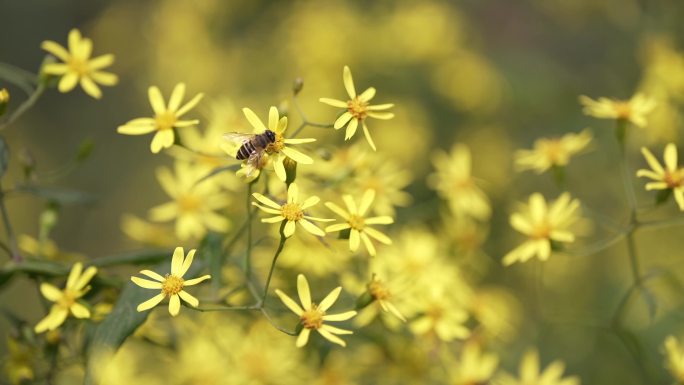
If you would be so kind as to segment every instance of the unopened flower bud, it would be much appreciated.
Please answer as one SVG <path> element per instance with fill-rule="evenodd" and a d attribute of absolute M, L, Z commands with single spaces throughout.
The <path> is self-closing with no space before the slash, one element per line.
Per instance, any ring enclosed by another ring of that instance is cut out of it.
<path fill-rule="evenodd" d="M 286 156 L 283 162 L 286 173 L 286 181 L 285 181 L 288 186 L 295 181 L 297 172 L 297 162 Z"/>
<path fill-rule="evenodd" d="M 300 77 L 298 77 L 294 80 L 292 89 L 293 91 L 293 95 L 295 95 L 295 96 L 302 90 L 304 83 L 303 79 Z"/>
<path fill-rule="evenodd" d="M 1 90 L 0 88 L 0 116 L 4 115 L 7 109 L 7 105 L 8 105 L 10 100 L 10 96 L 9 92 L 6 88 L 2 88 Z"/>

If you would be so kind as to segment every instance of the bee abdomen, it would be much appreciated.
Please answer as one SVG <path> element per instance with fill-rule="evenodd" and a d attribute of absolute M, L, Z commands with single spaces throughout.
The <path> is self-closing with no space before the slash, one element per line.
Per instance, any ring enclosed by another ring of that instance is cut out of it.
<path fill-rule="evenodd" d="M 241 146 L 236 155 L 236 159 L 239 160 L 243 160 L 249 158 L 250 154 L 256 151 L 256 149 L 252 143 L 250 142 L 252 141 L 247 141 Z"/>

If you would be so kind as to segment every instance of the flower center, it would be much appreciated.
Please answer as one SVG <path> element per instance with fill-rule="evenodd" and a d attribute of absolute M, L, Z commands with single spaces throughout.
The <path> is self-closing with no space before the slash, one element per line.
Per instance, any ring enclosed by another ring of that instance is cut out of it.
<path fill-rule="evenodd" d="M 281 207 L 281 212 L 283 217 L 284 217 L 289 221 L 297 221 L 303 218 L 303 212 L 298 203 L 287 203 Z"/>
<path fill-rule="evenodd" d="M 87 62 L 80 59 L 74 58 L 73 57 L 69 60 L 68 64 L 69 68 L 74 72 L 78 73 L 79 76 L 82 76 L 88 73 L 88 69 Z"/>
<path fill-rule="evenodd" d="M 614 109 L 616 113 L 617 117 L 617 119 L 624 120 L 629 120 L 632 114 L 632 109 L 629 102 L 627 101 L 618 101 L 614 103 Z"/>
<path fill-rule="evenodd" d="M 682 170 L 677 170 L 673 172 L 667 171 L 665 174 L 663 179 L 666 184 L 667 184 L 668 188 L 676 188 L 681 186 L 684 181 L 684 177 L 682 174 Z"/>
<path fill-rule="evenodd" d="M 61 307 L 65 308 L 69 308 L 76 302 L 77 294 L 77 293 L 67 289 L 65 290 L 64 290 L 62 295 L 57 302 L 57 304 Z"/>
<path fill-rule="evenodd" d="M 365 225 L 365 221 L 363 217 L 361 216 L 355 215 L 351 215 L 349 219 L 348 218 L 348 222 L 351 227 L 351 228 L 356 230 L 361 231 L 364 229 Z"/>
<path fill-rule="evenodd" d="M 549 239 L 550 237 L 551 230 L 552 230 L 550 225 L 546 223 L 541 223 L 534 228 L 532 233 L 531 236 L 533 239 Z"/>
<path fill-rule="evenodd" d="M 320 310 L 319 310 L 317 304 L 313 303 L 310 309 L 304 312 L 301 316 L 301 321 L 303 326 L 308 329 L 319 329 L 323 324 L 323 317 L 326 313 Z"/>
<path fill-rule="evenodd" d="M 374 278 L 368 285 L 368 291 L 374 299 L 379 300 L 388 300 L 391 296 L 389 289 L 385 286 L 381 280 Z"/>
<path fill-rule="evenodd" d="M 556 139 L 552 139 L 548 140 L 545 140 L 542 145 L 542 151 L 550 163 L 558 165 L 563 165 L 568 161 L 564 160 L 567 158 L 565 150 L 561 144 L 560 140 Z"/>
<path fill-rule="evenodd" d="M 155 120 L 158 130 L 172 129 L 177 120 L 177 118 L 174 112 L 170 111 L 165 111 L 165 112 L 157 114 Z"/>
<path fill-rule="evenodd" d="M 268 144 L 266 148 L 266 152 L 269 154 L 277 153 L 281 151 L 285 144 L 284 143 L 284 138 L 282 134 L 280 133 L 275 133 L 275 141 L 271 143 Z"/>
<path fill-rule="evenodd" d="M 184 282 L 183 278 L 173 275 L 167 274 L 163 283 L 162 284 L 162 292 L 167 296 L 178 294 L 182 290 L 184 286 Z"/>
<path fill-rule="evenodd" d="M 355 119 L 360 120 L 364 120 L 367 115 L 367 111 L 368 103 L 360 100 L 359 97 L 357 97 L 348 101 L 348 111 Z"/>
<path fill-rule="evenodd" d="M 180 211 L 185 212 L 192 212 L 196 211 L 201 205 L 201 201 L 196 196 L 187 194 L 189 195 L 183 195 L 178 198 L 178 204 Z"/>

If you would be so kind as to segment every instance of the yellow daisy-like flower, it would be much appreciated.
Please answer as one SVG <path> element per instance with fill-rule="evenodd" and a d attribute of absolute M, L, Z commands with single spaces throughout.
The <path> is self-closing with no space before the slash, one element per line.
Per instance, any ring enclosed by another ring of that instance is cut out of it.
<path fill-rule="evenodd" d="M 669 143 L 665 148 L 663 157 L 665 166 L 665 169 L 646 147 L 641 147 L 641 151 L 652 170 L 643 169 L 637 170 L 637 177 L 646 177 L 654 181 L 647 183 L 645 187 L 647 191 L 656 190 L 672 190 L 676 201 L 680 209 L 684 211 L 684 169 L 678 167 L 678 158 L 677 149 L 674 143 Z"/>
<path fill-rule="evenodd" d="M 175 177 L 168 168 L 162 167 L 157 170 L 157 178 L 162 188 L 172 199 L 171 201 L 151 208 L 149 214 L 151 221 L 164 222 L 175 219 L 175 234 L 182 240 L 191 239 L 198 239 L 204 236 L 208 230 L 219 232 L 226 232 L 231 224 L 227 218 L 215 212 L 227 206 L 230 202 L 220 190 L 218 185 L 211 183 L 197 183 L 197 181 L 205 175 L 201 167 L 181 162 L 175 162 Z"/>
<path fill-rule="evenodd" d="M 334 128 L 339 129 L 346 125 L 345 141 L 351 139 L 356 132 L 359 125 L 363 127 L 364 134 L 370 146 L 375 151 L 376 147 L 371 137 L 365 121 L 367 117 L 385 120 L 392 119 L 395 114 L 383 111 L 394 107 L 392 103 L 376 105 L 369 105 L 369 101 L 375 96 L 376 90 L 372 86 L 357 96 L 351 72 L 348 66 L 344 66 L 343 73 L 343 78 L 344 86 L 349 96 L 350 100 L 346 101 L 328 98 L 320 98 L 319 101 L 331 106 L 345 109 L 346 111 L 340 115 L 334 123 Z"/>
<path fill-rule="evenodd" d="M 273 164 L 274 170 L 276 174 L 281 181 L 286 181 L 286 170 L 283 162 L 288 157 L 298 163 L 305 164 L 312 164 L 314 159 L 287 145 L 309 143 L 313 142 L 317 139 L 310 138 L 300 139 L 291 138 L 287 140 L 284 136 L 288 121 L 286 116 L 279 117 L 278 109 L 274 106 L 271 106 L 269 112 L 268 129 L 254 112 L 248 108 L 243 108 L 243 113 L 258 134 L 262 134 L 267 129 L 275 133 L 275 141 L 269 144 L 265 150 Z M 262 168 L 265 164 L 259 166 Z"/>
<path fill-rule="evenodd" d="M 299 274 L 297 280 L 297 288 L 301 306 L 280 290 L 276 289 L 276 293 L 284 304 L 293 312 L 300 317 L 300 322 L 303 327 L 296 341 L 296 347 L 304 347 L 308 341 L 311 331 L 315 330 L 322 336 L 331 342 L 338 344 L 346 347 L 346 343 L 336 335 L 354 334 L 348 330 L 338 328 L 324 323 L 327 321 L 345 321 L 350 319 L 356 315 L 357 311 L 348 311 L 343 313 L 333 314 L 327 314 L 326 312 L 335 302 L 339 296 L 342 288 L 338 287 L 333 290 L 318 304 L 312 302 L 308 282 L 304 275 Z"/>
<path fill-rule="evenodd" d="M 156 289 L 162 291 L 157 295 L 137 306 L 137 311 L 140 312 L 153 308 L 157 305 L 166 297 L 170 298 L 168 307 L 170 315 L 177 316 L 180 310 L 180 299 L 194 307 L 199 306 L 199 300 L 184 290 L 185 287 L 196 285 L 212 277 L 208 274 L 197 278 L 186 280 L 183 277 L 191 266 L 196 250 L 194 249 L 189 250 L 188 254 L 184 258 L 184 251 L 182 247 L 177 247 L 173 254 L 171 265 L 171 273 L 164 276 L 150 270 L 142 270 L 140 273 L 156 281 L 153 281 L 133 276 L 130 279 L 139 286 L 148 289 Z"/>
<path fill-rule="evenodd" d="M 644 128 L 647 124 L 647 115 L 653 111 L 657 104 L 654 99 L 648 97 L 640 93 L 636 93 L 630 100 L 619 100 L 602 97 L 597 100 L 595 100 L 583 95 L 579 97 L 579 101 L 584 106 L 583 110 L 584 114 L 601 119 L 610 119 L 630 122 L 639 127 Z"/>
<path fill-rule="evenodd" d="M 579 219 L 578 210 L 581 203 L 576 199 L 572 199 L 569 193 L 564 193 L 548 206 L 546 201 L 540 193 L 534 193 L 529 198 L 529 204 L 522 206 L 520 211 L 510 216 L 510 224 L 516 230 L 528 236 L 528 240 L 507 254 L 503 259 L 503 264 L 507 266 L 517 262 L 525 262 L 536 255 L 543 262 L 548 259 L 552 250 L 552 242 L 573 243 L 576 236 L 568 229 Z"/>
<path fill-rule="evenodd" d="M 449 384 L 456 385 L 489 384 L 498 366 L 499 360 L 496 354 L 492 353 L 483 353 L 478 343 L 472 341 L 465 344 L 461 353 L 460 359 L 456 360 L 456 366 L 452 363 L 447 363 L 447 370 L 449 377 Z"/>
<path fill-rule="evenodd" d="M 390 313 L 405 323 L 406 319 L 404 316 L 391 301 L 393 297 L 392 292 L 386 283 L 379 279 L 375 273 L 373 273 L 371 281 L 367 285 L 367 291 L 373 300 L 379 304 L 383 311 Z"/>
<path fill-rule="evenodd" d="M 679 384 L 684 383 L 684 353 L 678 341 L 674 336 L 670 335 L 665 339 L 664 345 L 666 356 L 666 360 L 665 366 L 670 373 Z"/>
<path fill-rule="evenodd" d="M 332 219 L 323 219 L 305 215 L 305 210 L 317 204 L 321 199 L 316 196 L 312 196 L 302 202 L 299 201 L 299 188 L 294 182 L 288 187 L 287 196 L 287 202 L 281 205 L 261 194 L 253 192 L 252 196 L 265 206 L 260 205 L 255 202 L 251 203 L 267 213 L 277 215 L 274 217 L 261 219 L 265 223 L 274 223 L 287 221 L 283 229 L 283 233 L 285 237 L 289 237 L 293 235 L 295 231 L 295 224 L 299 224 L 310 233 L 321 237 L 325 236 L 325 232 L 310 221 L 332 221 Z"/>
<path fill-rule="evenodd" d="M 34 329 L 36 333 L 40 333 L 57 329 L 65 320 L 70 313 L 75 317 L 80 319 L 89 318 L 91 314 L 88 308 L 81 303 L 78 299 L 82 297 L 89 291 L 90 287 L 88 284 L 97 272 L 97 268 L 91 266 L 84 271 L 82 263 L 75 263 L 68 276 L 65 289 L 60 291 L 56 286 L 44 282 L 40 286 L 40 291 L 45 298 L 55 303 L 52 307 L 48 315 L 37 324 Z"/>
<path fill-rule="evenodd" d="M 155 117 L 136 118 L 117 128 L 117 132 L 126 135 L 141 135 L 150 133 L 156 131 L 151 143 L 150 148 L 152 153 L 158 153 L 164 148 L 168 148 L 172 146 L 175 139 L 174 128 L 180 128 L 192 126 L 198 124 L 200 120 L 181 120 L 180 118 L 196 106 L 203 97 L 202 93 L 198 94 L 188 102 L 181 106 L 186 87 L 184 83 L 179 83 L 174 88 L 167 106 L 158 87 L 152 85 L 148 90 L 148 95 L 150 103 L 155 114 Z"/>
<path fill-rule="evenodd" d="M 433 163 L 436 171 L 428 177 L 428 184 L 438 192 L 440 196 L 448 201 L 452 210 L 456 214 L 465 214 L 478 219 L 487 219 L 491 214 L 491 210 L 489 200 L 483 191 L 478 187 L 472 174 L 472 163 L 471 152 L 467 146 L 462 144 L 455 144 L 449 153 L 436 152 L 433 158 Z"/>
<path fill-rule="evenodd" d="M 537 350 L 530 350 L 524 356 L 519 367 L 519 379 L 507 374 L 502 374 L 495 383 L 503 385 L 580 385 L 580 380 L 578 376 L 573 376 L 564 378 L 562 377 L 565 370 L 565 366 L 563 362 L 558 360 L 551 363 L 546 369 L 542 370 L 540 368 L 539 356 Z"/>
<path fill-rule="evenodd" d="M 92 49 L 92 41 L 87 38 L 82 38 L 80 31 L 72 28 L 68 36 L 68 50 L 56 42 L 47 40 L 42 42 L 41 47 L 64 62 L 46 64 L 43 70 L 46 74 L 62 76 L 57 86 L 60 92 L 65 93 L 73 89 L 79 83 L 85 92 L 94 98 L 99 99 L 102 95 L 97 83 L 107 86 L 112 86 L 118 83 L 118 77 L 114 74 L 101 70 L 114 62 L 114 55 L 106 54 L 91 59 Z"/>
<path fill-rule="evenodd" d="M 384 244 L 388 245 L 392 243 L 391 239 L 383 233 L 369 226 L 370 225 L 384 225 L 393 223 L 393 218 L 389 216 L 365 217 L 369 209 L 375 198 L 376 194 L 374 190 L 367 190 L 364 194 L 358 207 L 351 195 L 343 195 L 343 199 L 348 210 L 345 210 L 330 201 L 324 204 L 335 213 L 343 218 L 347 222 L 331 225 L 326 228 L 326 232 L 332 232 L 350 229 L 349 242 L 350 251 L 357 251 L 361 240 L 371 256 L 376 256 L 376 250 L 370 239 L 371 237 Z"/>
<path fill-rule="evenodd" d="M 521 171 L 526 170 L 533 170 L 539 174 L 543 173 L 552 167 L 562 167 L 567 165 L 571 157 L 586 150 L 593 137 L 590 130 L 586 129 L 578 133 L 569 133 L 559 138 L 544 138 L 536 140 L 532 150 L 518 150 L 515 155 L 516 168 Z"/>

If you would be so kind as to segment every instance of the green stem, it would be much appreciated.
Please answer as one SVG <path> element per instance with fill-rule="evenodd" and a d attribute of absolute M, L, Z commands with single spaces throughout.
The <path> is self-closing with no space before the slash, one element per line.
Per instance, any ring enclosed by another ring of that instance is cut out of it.
<path fill-rule="evenodd" d="M 252 201 L 252 188 L 254 181 L 253 181 L 248 184 L 247 190 L 246 201 L 247 223 L 247 243 L 244 264 L 244 268 L 247 281 L 251 280 L 251 264 L 252 242 L 252 224 L 253 214 L 251 205 Z"/>
<path fill-rule="evenodd" d="M 280 228 L 280 240 L 277 248 L 273 257 L 270 269 L 264 286 L 264 290 L 259 303 L 260 308 L 263 308 L 265 306 L 265 302 L 268 292 L 273 273 L 274 272 L 277 260 L 283 249 L 287 239 L 283 233 L 284 227 L 287 222 L 283 221 Z"/>
<path fill-rule="evenodd" d="M 18 247 L 17 241 L 14 235 L 13 229 L 11 224 L 5 203 L 5 197 L 0 183 L 0 212 L 7 236 L 12 259 L 14 262 L 18 263 L 22 262 L 23 258 L 20 253 Z"/>

